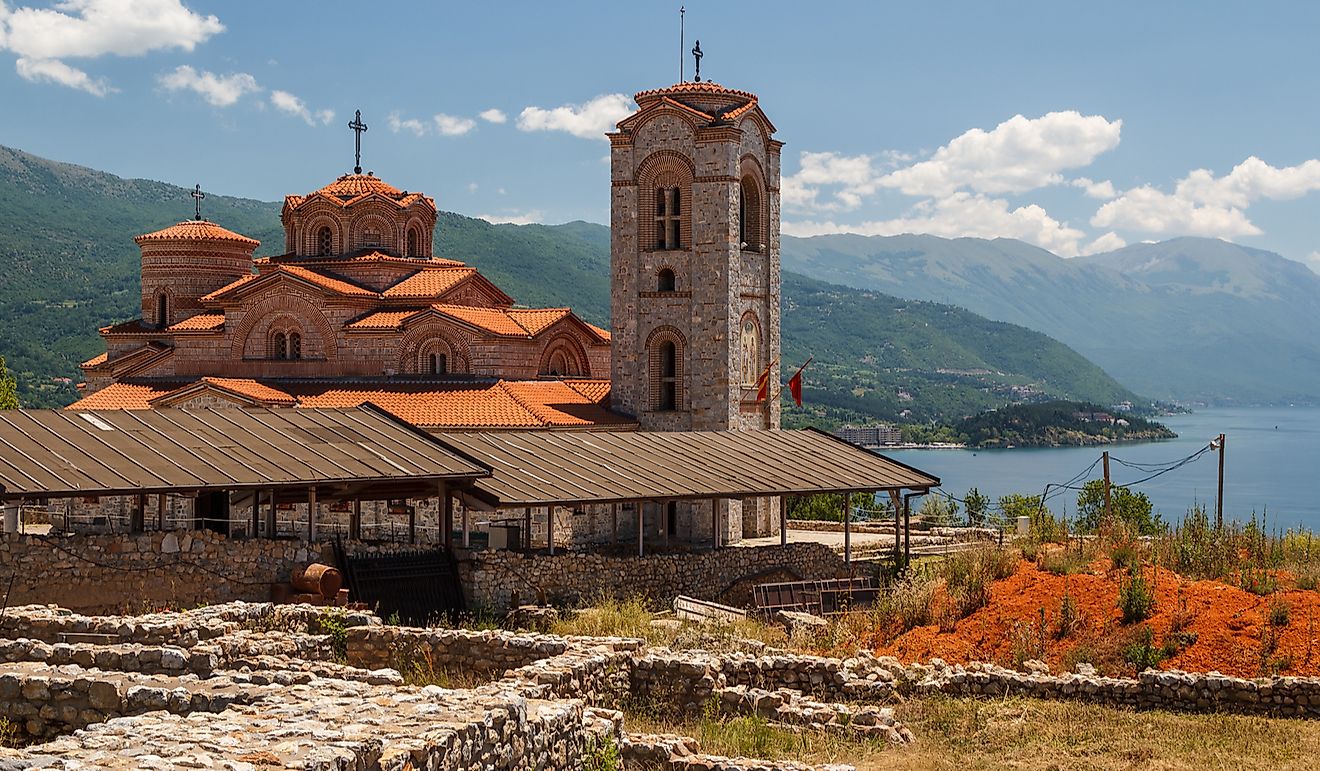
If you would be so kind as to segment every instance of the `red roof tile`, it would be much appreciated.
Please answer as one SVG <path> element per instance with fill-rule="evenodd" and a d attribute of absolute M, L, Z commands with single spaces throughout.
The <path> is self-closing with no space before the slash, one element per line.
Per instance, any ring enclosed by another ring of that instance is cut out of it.
<path fill-rule="evenodd" d="M 223 287 L 200 298 L 203 302 L 214 301 L 246 285 L 273 275 L 283 274 L 292 276 L 345 296 L 379 298 L 378 293 L 351 283 L 301 266 L 286 264 L 279 264 L 274 268 L 261 274 L 245 276 Z"/>
<path fill-rule="evenodd" d="M 206 220 L 187 220 L 161 230 L 138 236 L 133 240 L 140 245 L 150 242 L 177 241 L 226 241 L 249 245 L 254 249 L 259 246 L 260 242 L 229 230 Z"/>
<path fill-rule="evenodd" d="M 111 384 L 79 400 L 66 408 L 70 410 L 129 409 L 151 409 L 151 399 L 173 390 L 178 385 L 160 384 L 146 385 L 120 382 Z"/>
<path fill-rule="evenodd" d="M 611 384 L 609 380 L 599 379 L 582 379 L 580 380 L 565 380 L 561 382 L 579 393 L 592 402 L 603 405 L 608 399 L 610 394 Z"/>
<path fill-rule="evenodd" d="M 478 272 L 472 268 L 462 267 L 449 269 L 421 271 L 386 289 L 381 295 L 388 299 L 435 299 Z"/>
<path fill-rule="evenodd" d="M 570 308 L 548 308 L 546 309 L 510 309 L 506 311 L 507 315 L 520 326 L 532 335 L 536 335 L 545 329 L 573 313 Z"/>
<path fill-rule="evenodd" d="M 107 362 L 108 358 L 108 352 L 104 352 L 80 364 L 80 368 L 87 369 L 96 367 Z"/>
<path fill-rule="evenodd" d="M 716 95 L 736 97 L 744 99 L 757 100 L 756 95 L 749 92 L 726 88 L 712 81 L 704 81 L 698 82 L 686 81 L 663 88 L 648 90 L 637 93 L 634 98 L 639 104 L 644 100 L 652 98 L 667 96 L 698 95 Z"/>
<path fill-rule="evenodd" d="M 407 309 L 399 311 L 379 311 L 367 315 L 346 325 L 347 330 L 391 330 L 398 329 L 406 319 L 423 311 L 416 309 Z"/>
<path fill-rule="evenodd" d="M 509 312 L 503 309 L 441 304 L 433 304 L 432 308 L 441 313 L 486 331 L 505 336 L 526 337 L 530 336 L 529 331 L 509 316 Z"/>
<path fill-rule="evenodd" d="M 212 331 L 222 329 L 225 321 L 225 313 L 202 313 L 188 318 L 170 326 L 167 330 L 172 332 L 185 331 Z"/>

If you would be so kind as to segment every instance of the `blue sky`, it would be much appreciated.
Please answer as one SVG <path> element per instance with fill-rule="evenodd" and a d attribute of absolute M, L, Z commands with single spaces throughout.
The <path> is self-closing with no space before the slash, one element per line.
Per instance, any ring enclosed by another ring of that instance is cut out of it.
<path fill-rule="evenodd" d="M 784 232 L 909 232 L 1022 238 L 1067 256 L 1185 234 L 1221 237 L 1320 265 L 1320 131 L 1320 47 L 1313 44 L 1320 6 L 1300 3 L 1001 3 L 750 2 L 689 0 L 686 47 L 701 38 L 704 74 L 725 85 L 756 92 L 784 142 Z M 510 222 L 608 221 L 607 126 L 627 112 L 633 92 L 674 82 L 679 75 L 678 2 L 507 3 L 205 2 L 198 0 L 0 0 L 0 143 L 56 159 L 222 193 L 273 200 L 320 186 L 352 166 L 352 135 L 344 125 L 359 108 L 369 126 L 362 164 L 401 188 L 428 191 L 443 209 Z"/>

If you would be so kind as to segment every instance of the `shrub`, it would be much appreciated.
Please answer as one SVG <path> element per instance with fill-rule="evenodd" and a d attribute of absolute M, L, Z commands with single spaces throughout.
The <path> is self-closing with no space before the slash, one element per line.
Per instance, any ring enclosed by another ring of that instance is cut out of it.
<path fill-rule="evenodd" d="M 1016 568 L 1016 556 L 1010 551 L 994 547 L 979 547 L 949 555 L 941 566 L 950 603 L 950 613 L 948 617 L 941 619 L 941 626 L 947 630 L 959 619 L 964 618 L 987 604 L 990 598 L 990 589 L 992 582 L 1012 575 Z"/>
<path fill-rule="evenodd" d="M 1138 674 L 1148 669 L 1155 669 L 1165 656 L 1162 649 L 1154 645 L 1153 634 L 1149 626 L 1144 626 L 1134 642 L 1125 647 L 1123 651 L 1124 661 L 1133 666 Z"/>
<path fill-rule="evenodd" d="M 1070 593 L 1066 591 L 1061 599 L 1056 636 L 1060 639 L 1067 638 L 1076 632 L 1082 627 L 1083 621 L 1081 614 L 1076 602 Z"/>
<path fill-rule="evenodd" d="M 344 661 L 347 655 L 347 640 L 348 636 L 346 611 L 342 608 L 332 607 L 326 609 L 319 614 L 315 621 L 316 631 L 329 637 L 331 648 L 337 660 Z"/>
<path fill-rule="evenodd" d="M 988 497 L 980 493 L 976 487 L 971 487 L 964 498 L 964 503 L 968 524 L 974 527 L 979 527 L 986 524 L 990 501 Z"/>
<path fill-rule="evenodd" d="M 1013 627 L 1011 635 L 1012 649 L 1012 665 L 1014 669 L 1022 670 L 1026 661 L 1034 659 L 1043 659 L 1046 654 L 1046 620 L 1044 608 L 1040 608 L 1038 622 L 1016 622 Z"/>
<path fill-rule="evenodd" d="M 1268 569 L 1252 567 L 1244 567 L 1239 570 L 1239 577 L 1238 584 L 1244 590 L 1260 596 L 1267 596 L 1275 593 L 1278 588 L 1277 578 Z"/>
<path fill-rule="evenodd" d="M 1038 543 L 1062 542 L 1066 540 L 1068 531 L 1066 520 L 1056 517 L 1044 507 L 1040 496 L 1030 496 L 1018 494 L 1011 494 L 1000 498 L 999 507 L 1008 523 L 1014 522 L 1018 516 L 1027 516 L 1030 521 L 1029 538 Z"/>
<path fill-rule="evenodd" d="M 592 736 L 587 742 L 581 765 L 582 771 L 622 771 L 624 764 L 618 747 L 611 736 Z"/>
<path fill-rule="evenodd" d="M 1161 649 L 1163 658 L 1171 658 L 1177 655 L 1183 650 L 1197 642 L 1198 636 L 1195 632 L 1185 631 L 1172 631 L 1165 636 Z"/>
<path fill-rule="evenodd" d="M 936 585 L 935 579 L 928 573 L 922 571 L 908 570 L 890 586 L 887 595 L 883 595 L 882 602 L 887 615 L 895 620 L 901 631 L 905 631 L 932 623 L 932 606 Z"/>
<path fill-rule="evenodd" d="M 1129 569 L 1140 562 L 1140 548 L 1137 542 L 1129 539 L 1125 539 L 1113 543 L 1110 548 L 1110 557 L 1114 567 Z"/>
<path fill-rule="evenodd" d="M 1281 598 L 1276 597 L 1269 603 L 1267 620 L 1269 625 L 1275 627 L 1279 628 L 1288 626 L 1290 619 L 1290 605 Z"/>
<path fill-rule="evenodd" d="M 1077 529 L 1081 532 L 1096 532 L 1103 525 L 1119 525 L 1140 535 L 1154 535 L 1166 528 L 1160 516 L 1152 513 L 1152 504 L 1144 493 L 1131 491 L 1128 487 L 1110 485 L 1110 508 L 1114 521 L 1109 523 L 1103 523 L 1104 514 L 1105 480 L 1093 480 L 1085 484 L 1077 499 Z"/>
<path fill-rule="evenodd" d="M 1140 566 L 1134 566 L 1130 569 L 1128 578 L 1120 584 L 1118 599 L 1118 606 L 1122 612 L 1124 624 L 1138 623 L 1147 619 L 1153 614 L 1155 603 L 1153 587 L 1147 582 Z"/>
<path fill-rule="evenodd" d="M 1038 560 L 1038 568 L 1055 575 L 1073 575 L 1083 570 L 1089 562 L 1084 553 L 1067 548 L 1043 552 Z"/>

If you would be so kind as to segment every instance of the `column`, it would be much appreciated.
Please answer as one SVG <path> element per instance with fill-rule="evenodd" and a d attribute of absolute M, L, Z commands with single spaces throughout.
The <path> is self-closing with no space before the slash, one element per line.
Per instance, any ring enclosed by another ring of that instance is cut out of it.
<path fill-rule="evenodd" d="M 130 517 L 130 531 L 133 533 L 140 533 L 144 531 L 145 527 L 145 494 L 141 494 L 136 495 L 135 506 Z"/>
<path fill-rule="evenodd" d="M 349 536 L 350 540 L 361 540 L 362 523 L 361 516 L 361 499 L 355 498 L 352 503 L 352 507 L 350 515 L 349 532 Z"/>
<path fill-rule="evenodd" d="M 636 502 L 636 527 L 637 537 L 638 557 L 644 556 L 644 528 L 643 501 Z"/>
<path fill-rule="evenodd" d="M 163 493 L 157 495 L 157 529 L 162 531 L 168 528 L 166 510 L 166 495 Z"/>
<path fill-rule="evenodd" d="M 845 563 L 851 567 L 851 541 L 850 524 L 851 516 L 850 505 L 851 493 L 845 493 L 843 503 L 844 550 Z"/>
<path fill-rule="evenodd" d="M 448 491 L 446 482 L 441 482 L 439 486 L 439 514 L 440 524 L 443 529 L 442 542 L 446 550 L 452 550 L 453 516 L 453 503 Z"/>
<path fill-rule="evenodd" d="M 612 514 L 612 543 L 618 543 L 619 537 L 619 532 L 618 503 L 611 504 Z"/>
<path fill-rule="evenodd" d="M 308 522 L 307 537 L 310 542 L 314 542 L 316 537 L 316 530 L 319 505 L 315 486 L 309 487 L 308 498 Z"/>
<path fill-rule="evenodd" d="M 461 506 L 462 510 L 462 546 L 465 550 L 470 548 L 470 517 L 469 508 L 464 502 Z"/>
<path fill-rule="evenodd" d="M 786 497 L 781 496 L 778 503 L 781 534 L 780 542 L 782 546 L 786 546 L 788 542 L 787 533 L 787 502 Z"/>
<path fill-rule="evenodd" d="M 547 507 L 547 525 L 546 529 L 548 549 L 550 556 L 554 556 L 555 552 L 554 536 L 555 506 L 552 505 Z"/>
<path fill-rule="evenodd" d="M 277 490 L 273 488 L 268 491 L 269 499 L 269 504 L 267 514 L 267 538 L 274 539 L 277 535 Z"/>

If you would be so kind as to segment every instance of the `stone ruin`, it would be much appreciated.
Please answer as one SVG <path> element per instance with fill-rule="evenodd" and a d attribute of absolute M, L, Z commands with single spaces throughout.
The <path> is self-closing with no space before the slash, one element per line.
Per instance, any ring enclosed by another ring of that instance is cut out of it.
<path fill-rule="evenodd" d="M 619 708 L 642 705 L 657 715 L 759 716 L 773 725 L 906 744 L 914 738 L 885 705 L 907 695 L 1020 696 L 1077 700 L 1123 708 L 1237 712 L 1276 716 L 1320 718 L 1320 678 L 1252 680 L 1151 669 L 1136 678 L 1105 678 L 1086 672 L 1053 675 L 1037 661 L 1025 673 L 989 665 L 908 664 L 863 653 L 842 660 L 763 648 L 752 652 L 674 651 L 623 638 L 570 637 L 495 630 L 477 631 L 386 626 L 373 614 L 291 605 L 233 602 L 192 611 L 134 616 L 84 616 L 52 606 L 11 607 L 0 618 L 0 715 L 22 748 L 0 749 L 0 771 L 43 769 L 289 768 L 344 771 L 424 769 L 579 769 L 588 755 L 612 743 L 627 767 L 674 769 L 807 769 L 798 762 L 708 756 L 693 738 L 632 732 Z M 420 665 L 437 675 L 424 679 L 453 685 L 408 685 L 404 675 Z"/>
<path fill-rule="evenodd" d="M 385 626 L 371 613 L 335 613 L 309 606 L 235 602 L 186 612 L 134 616 L 85 616 L 47 605 L 10 608 L 0 619 L 0 713 L 24 747 L 0 750 L 0 769 L 285 768 L 365 771 L 369 769 L 578 769 L 591 749 L 612 742 L 628 767 L 727 769 L 810 768 L 798 763 L 705 756 L 691 737 L 630 733 L 618 706 L 628 699 L 648 699 L 663 709 L 716 708 L 721 715 L 760 715 L 771 722 L 799 728 L 842 732 L 898 743 L 911 739 L 887 707 L 822 701 L 806 690 L 770 680 L 760 684 L 728 682 L 664 649 L 649 650 L 640 640 Z M 397 668 L 424 661 L 428 669 L 464 679 L 456 687 L 409 686 Z M 685 687 L 675 690 L 662 672 L 682 670 Z M 821 676 L 803 670 L 803 685 Z"/>

